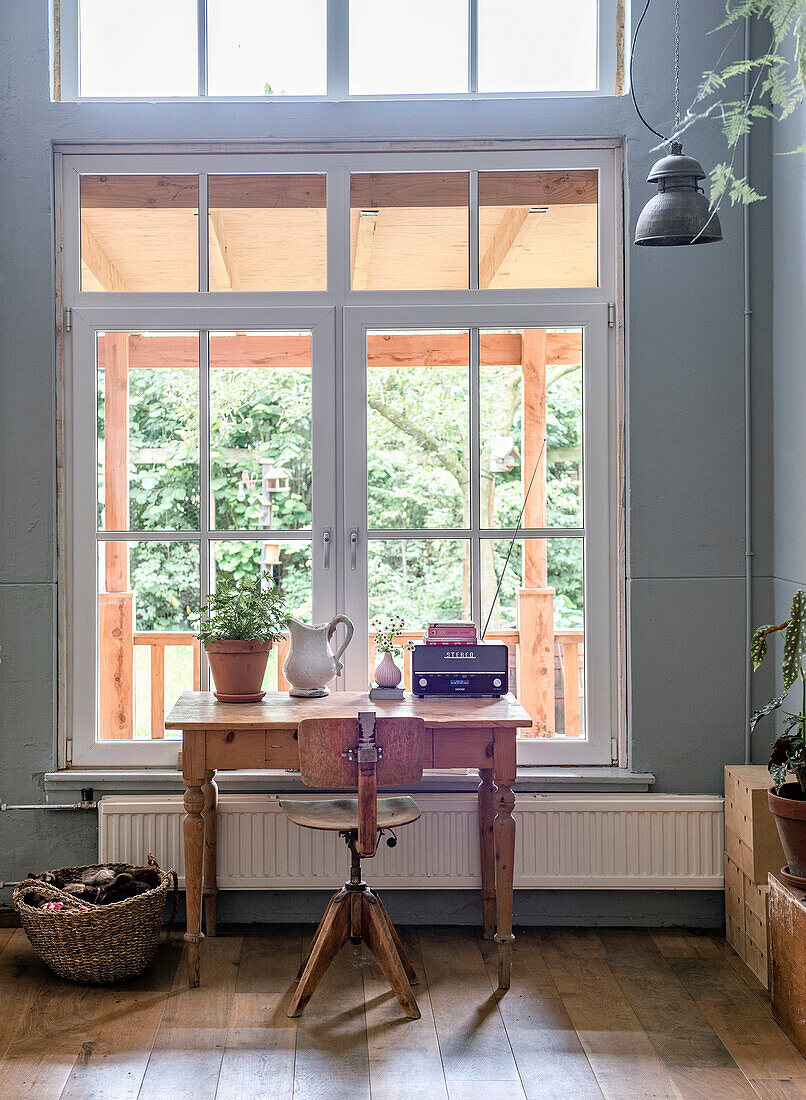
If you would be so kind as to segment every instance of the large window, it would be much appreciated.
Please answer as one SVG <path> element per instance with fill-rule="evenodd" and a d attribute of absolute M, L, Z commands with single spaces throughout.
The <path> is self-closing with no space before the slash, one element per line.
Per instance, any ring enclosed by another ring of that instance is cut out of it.
<path fill-rule="evenodd" d="M 163 717 L 181 690 L 209 686 L 209 672 L 193 632 L 194 616 L 219 576 L 251 577 L 268 568 L 296 616 L 322 621 L 343 610 L 358 624 L 339 689 L 365 690 L 375 664 L 369 623 L 375 615 L 398 614 L 407 622 L 401 640 L 416 640 L 428 619 L 470 617 L 508 648 L 511 682 L 534 721 L 520 739 L 522 762 L 609 763 L 618 727 L 618 391 L 615 366 L 616 228 L 616 150 L 565 151 L 416 154 L 60 155 L 64 302 L 71 312 L 66 344 L 64 530 L 64 724 L 74 764 L 154 764 L 174 758 Z M 286 640 L 272 652 L 265 687 L 282 690 Z"/>
<path fill-rule="evenodd" d="M 149 0 L 59 0 L 60 98 L 236 97 L 241 98 L 313 97 L 339 99 L 352 96 L 567 95 L 617 93 L 617 45 L 622 7 L 616 0 L 389 0 L 172 0 L 168 3 Z"/>

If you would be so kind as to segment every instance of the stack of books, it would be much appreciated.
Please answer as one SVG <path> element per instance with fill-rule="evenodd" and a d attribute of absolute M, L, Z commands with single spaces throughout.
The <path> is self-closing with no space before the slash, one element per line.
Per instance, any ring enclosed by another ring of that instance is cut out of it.
<path fill-rule="evenodd" d="M 458 621 L 450 622 L 443 621 L 439 622 L 429 622 L 423 637 L 425 644 L 432 645 L 448 645 L 452 646 L 471 645 L 476 645 L 478 640 L 476 623 L 468 621 Z"/>

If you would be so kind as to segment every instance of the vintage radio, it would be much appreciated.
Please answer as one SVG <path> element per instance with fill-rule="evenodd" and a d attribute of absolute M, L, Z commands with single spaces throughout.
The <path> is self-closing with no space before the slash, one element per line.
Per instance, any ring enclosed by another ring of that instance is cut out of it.
<path fill-rule="evenodd" d="M 503 642 L 486 643 L 450 646 L 444 645 L 415 645 L 412 654 L 412 692 L 418 696 L 498 696 L 508 693 L 508 648 Z"/>

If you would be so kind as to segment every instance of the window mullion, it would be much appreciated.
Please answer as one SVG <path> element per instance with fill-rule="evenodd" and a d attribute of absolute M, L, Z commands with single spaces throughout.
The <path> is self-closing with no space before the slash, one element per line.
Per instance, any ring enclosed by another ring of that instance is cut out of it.
<path fill-rule="evenodd" d="M 478 0 L 468 0 L 468 89 L 471 94 L 477 93 L 478 89 Z"/>
<path fill-rule="evenodd" d="M 207 31 L 207 0 L 197 0 L 197 62 L 198 84 L 198 95 L 205 98 L 208 94 L 208 54 Z"/>
<path fill-rule="evenodd" d="M 347 98 L 349 89 L 349 0 L 328 0 L 327 5 L 327 99 L 342 100 Z"/>

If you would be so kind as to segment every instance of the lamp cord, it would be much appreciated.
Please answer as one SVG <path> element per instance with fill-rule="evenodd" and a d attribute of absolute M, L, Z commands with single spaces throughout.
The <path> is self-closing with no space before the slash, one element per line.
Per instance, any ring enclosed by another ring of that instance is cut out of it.
<path fill-rule="evenodd" d="M 652 0 L 646 0 L 644 8 L 636 26 L 633 36 L 629 67 L 630 87 L 631 96 L 637 115 L 646 128 L 665 143 L 671 140 L 653 127 L 647 120 L 640 109 L 635 92 L 635 83 L 633 73 L 633 64 L 639 32 L 649 9 Z M 679 128 L 680 115 L 679 106 L 679 0 L 675 1 L 675 131 Z"/>

